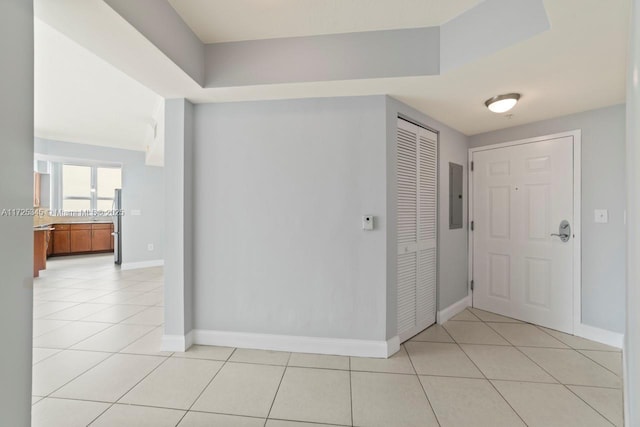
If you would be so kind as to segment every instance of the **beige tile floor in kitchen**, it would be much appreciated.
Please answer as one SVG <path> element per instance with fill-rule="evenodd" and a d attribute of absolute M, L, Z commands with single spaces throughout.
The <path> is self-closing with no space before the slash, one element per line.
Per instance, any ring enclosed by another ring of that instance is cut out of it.
<path fill-rule="evenodd" d="M 103 426 L 258 427 L 378 426 L 385 427 L 422 426 L 483 427 L 513 426 L 578 427 L 622 425 L 621 354 L 617 349 L 470 308 L 442 326 L 435 325 L 403 345 L 400 351 L 388 360 L 195 346 L 186 353 L 160 353 L 163 317 L 162 268 L 122 271 L 115 269 L 110 256 L 87 257 L 50 260 L 46 271 L 34 283 L 33 426 Z"/>

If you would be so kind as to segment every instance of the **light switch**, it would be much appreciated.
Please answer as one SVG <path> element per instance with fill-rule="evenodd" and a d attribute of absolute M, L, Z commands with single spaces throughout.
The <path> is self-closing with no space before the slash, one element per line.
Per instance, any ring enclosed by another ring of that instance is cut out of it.
<path fill-rule="evenodd" d="M 362 229 L 368 231 L 370 231 L 374 229 L 374 217 L 371 215 L 364 215 L 362 218 Z"/>
<path fill-rule="evenodd" d="M 134 216 L 141 216 L 141 210 L 137 209 L 133 209 L 132 211 L 131 209 L 131 215 Z"/>
<path fill-rule="evenodd" d="M 604 209 L 596 209 L 594 212 L 594 219 L 595 223 L 608 223 L 608 210 Z"/>

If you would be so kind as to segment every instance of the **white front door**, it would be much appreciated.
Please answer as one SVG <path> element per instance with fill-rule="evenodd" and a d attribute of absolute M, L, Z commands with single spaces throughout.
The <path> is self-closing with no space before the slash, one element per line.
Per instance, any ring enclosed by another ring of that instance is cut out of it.
<path fill-rule="evenodd" d="M 574 140 L 572 135 L 546 140 L 473 152 L 473 205 L 471 215 L 473 222 L 473 306 L 485 310 L 573 334 L 573 309 L 574 227 L 573 160 Z M 563 221 L 568 222 L 571 230 L 559 228 Z M 569 234 L 567 240 L 552 234 Z"/>

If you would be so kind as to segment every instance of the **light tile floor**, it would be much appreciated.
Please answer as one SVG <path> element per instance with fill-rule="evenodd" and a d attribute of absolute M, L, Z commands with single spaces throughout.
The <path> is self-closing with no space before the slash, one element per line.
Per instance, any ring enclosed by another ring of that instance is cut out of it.
<path fill-rule="evenodd" d="M 391 427 L 417 426 L 488 427 L 535 426 L 554 427 L 622 425 L 621 354 L 617 349 L 483 311 L 469 308 L 442 326 L 436 324 L 404 344 L 398 353 L 387 360 L 196 346 L 185 353 L 160 352 L 163 318 L 162 268 L 124 271 L 114 268 L 110 255 L 49 260 L 47 269 L 34 283 L 33 427 L 109 426 L 256 427 L 370 426 Z"/>

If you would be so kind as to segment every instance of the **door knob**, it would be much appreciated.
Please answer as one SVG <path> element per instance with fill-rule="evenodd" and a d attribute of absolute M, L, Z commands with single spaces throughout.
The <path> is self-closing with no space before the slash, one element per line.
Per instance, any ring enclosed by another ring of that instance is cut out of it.
<path fill-rule="evenodd" d="M 551 236 L 555 236 L 560 237 L 560 238 L 562 242 L 566 242 L 570 239 L 571 235 L 571 228 L 569 222 L 566 220 L 562 220 L 559 226 L 559 230 L 557 234 L 552 232 Z"/>

